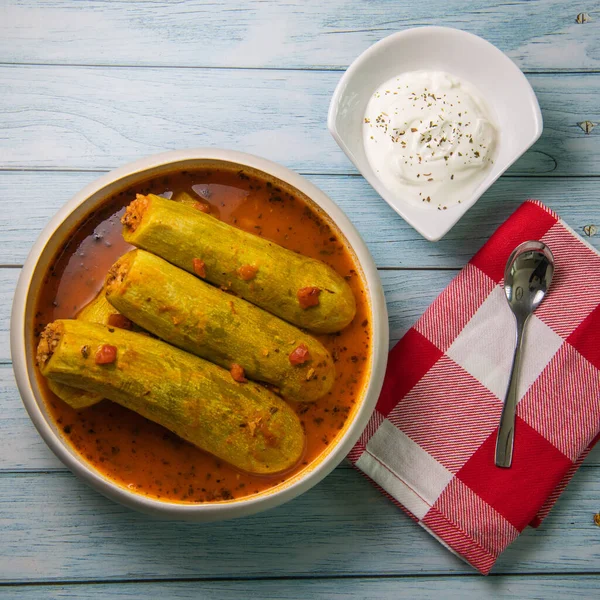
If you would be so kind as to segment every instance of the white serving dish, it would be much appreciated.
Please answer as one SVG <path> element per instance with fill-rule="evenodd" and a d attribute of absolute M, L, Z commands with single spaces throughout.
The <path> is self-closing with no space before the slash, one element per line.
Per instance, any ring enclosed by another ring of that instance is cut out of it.
<path fill-rule="evenodd" d="M 460 30 L 444 27 L 423 27 L 410 29 L 388 36 L 367 49 L 351 64 L 338 83 L 331 101 L 328 116 L 328 129 L 338 144 L 369 183 L 395 211 L 428 240 L 436 241 L 442 238 L 491 185 L 540 137 L 543 127 L 542 116 L 536 96 L 523 73 L 504 53 L 482 38 Z M 374 91 L 387 80 L 402 73 L 417 70 L 445 71 L 472 83 L 485 98 L 496 119 L 500 134 L 498 149 L 494 163 L 470 198 L 443 211 L 436 210 L 431 206 L 417 205 L 403 199 L 384 186 L 369 164 L 363 145 L 363 119 L 367 104 Z"/>
<path fill-rule="evenodd" d="M 35 426 L 50 448 L 65 465 L 99 492 L 124 505 L 152 515 L 175 519 L 211 521 L 248 515 L 276 506 L 297 496 L 315 485 L 338 465 L 356 442 L 370 419 L 380 392 L 386 367 L 389 338 L 386 304 L 377 269 L 365 244 L 352 224 L 339 207 L 324 193 L 301 176 L 280 165 L 258 157 L 233 151 L 206 148 L 168 152 L 139 160 L 105 175 L 83 189 L 61 208 L 37 239 L 24 265 L 15 293 L 11 318 L 11 354 L 16 381 L 25 406 Z M 277 487 L 257 495 L 232 501 L 200 504 L 185 504 L 158 500 L 142 496 L 106 478 L 78 456 L 60 434 L 47 411 L 35 375 L 33 340 L 34 305 L 36 292 L 55 253 L 75 226 L 114 193 L 139 181 L 171 171 L 198 168 L 209 164 L 213 166 L 225 163 L 261 172 L 278 179 L 302 192 L 324 211 L 343 233 L 351 246 L 362 269 L 368 292 L 373 332 L 370 376 L 363 394 L 340 437 L 328 447 L 323 455 L 294 477 Z"/>

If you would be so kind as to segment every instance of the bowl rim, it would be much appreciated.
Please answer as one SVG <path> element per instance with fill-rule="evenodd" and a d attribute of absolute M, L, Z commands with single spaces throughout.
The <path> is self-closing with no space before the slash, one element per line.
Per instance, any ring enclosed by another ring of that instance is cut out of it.
<path fill-rule="evenodd" d="M 298 496 L 318 483 L 339 464 L 358 440 L 372 415 L 383 383 L 389 342 L 389 330 L 384 293 L 375 263 L 365 243 L 356 229 L 344 213 L 328 195 L 299 174 L 279 164 L 257 156 L 236 151 L 206 147 L 171 151 L 145 157 L 118 168 L 98 178 L 78 192 L 58 210 L 37 238 L 22 268 L 13 298 L 10 328 L 10 344 L 13 370 L 22 401 L 35 427 L 54 454 L 76 475 L 101 494 L 125 506 L 158 517 L 209 522 L 249 515 L 277 506 Z M 66 219 L 93 196 L 124 178 L 143 174 L 155 168 L 195 160 L 233 163 L 260 171 L 282 180 L 305 194 L 328 215 L 347 239 L 363 272 L 371 309 L 372 331 L 372 354 L 371 371 L 363 393 L 362 402 L 339 440 L 320 462 L 287 486 L 236 500 L 217 503 L 185 504 L 146 497 L 129 490 L 103 476 L 68 447 L 68 442 L 55 432 L 38 403 L 34 392 L 37 382 L 27 359 L 27 304 L 30 299 L 31 284 L 46 246 Z"/>
<path fill-rule="evenodd" d="M 329 106 L 327 120 L 327 127 L 334 140 L 365 179 L 388 205 L 412 227 L 426 239 L 433 242 L 438 241 L 451 230 L 454 226 L 479 199 L 540 137 L 543 131 L 543 118 L 537 97 L 528 79 L 512 59 L 505 53 L 486 39 L 470 32 L 452 27 L 435 25 L 408 28 L 391 34 L 375 42 L 356 57 L 343 74 L 335 88 Z M 526 140 L 520 153 L 516 153 L 493 177 L 484 179 L 479 187 L 475 189 L 469 201 L 461 204 L 453 210 L 434 215 L 439 223 L 444 223 L 436 233 L 432 233 L 434 228 L 421 225 L 401 207 L 387 198 L 392 195 L 376 176 L 372 177 L 364 173 L 353 153 L 339 133 L 336 123 L 340 100 L 344 95 L 346 85 L 372 56 L 381 49 L 395 44 L 398 40 L 423 35 L 434 35 L 441 32 L 466 39 L 472 44 L 477 44 L 500 57 L 509 71 L 525 85 L 530 108 L 532 109 L 534 129 L 532 137 Z"/>

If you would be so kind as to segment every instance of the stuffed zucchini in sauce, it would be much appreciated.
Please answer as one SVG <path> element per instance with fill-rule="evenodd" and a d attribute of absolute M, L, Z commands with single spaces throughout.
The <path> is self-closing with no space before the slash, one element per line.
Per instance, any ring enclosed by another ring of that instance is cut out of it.
<path fill-rule="evenodd" d="M 300 460 L 304 447 L 304 434 L 297 415 L 283 400 L 257 384 L 245 385 L 235 382 L 224 369 L 148 336 L 133 332 L 75 320 L 58 320 L 48 325 L 42 333 L 37 352 L 37 361 L 42 374 L 51 380 L 101 395 L 165 427 L 187 441 L 245 471 L 258 474 L 273 474 L 292 468 Z"/>
<path fill-rule="evenodd" d="M 139 195 L 128 207 L 122 219 L 124 239 L 129 243 L 158 255 L 181 268 L 228 290 L 295 325 L 319 333 L 338 332 L 351 322 L 356 312 L 355 298 L 347 282 L 330 267 L 321 261 L 293 252 L 257 235 L 251 234 L 223 222 L 210 214 L 183 203 L 174 202 L 152 195 Z"/>
<path fill-rule="evenodd" d="M 107 325 L 112 318 L 113 322 L 118 319 L 121 324 L 125 323 L 122 316 L 118 314 L 117 310 L 111 306 L 107 300 L 103 288 L 98 295 L 77 314 L 77 319 L 86 322 L 103 324 Z M 101 401 L 103 397 L 96 393 L 75 388 L 50 379 L 47 384 L 51 391 L 68 404 L 76 409 L 82 409 L 93 405 Z"/>
<path fill-rule="evenodd" d="M 58 320 L 80 319 L 94 321 L 108 305 L 105 296 L 97 296 L 112 265 L 133 248 L 123 237 L 121 219 L 136 195 L 163 195 L 171 208 L 181 205 L 242 232 L 324 265 L 340 277 L 350 289 L 357 313 L 347 326 L 333 333 L 317 333 L 295 341 L 287 355 L 288 364 L 316 384 L 310 371 L 317 342 L 325 348 L 336 368 L 332 386 L 326 369 L 319 375 L 326 378 L 322 385 L 331 388 L 313 402 L 302 400 L 289 403 L 258 383 L 238 361 L 217 366 L 215 357 L 208 362 L 145 334 L 140 347 L 157 342 L 163 349 L 217 370 L 226 389 L 234 389 L 245 395 L 248 389 L 261 389 L 260 395 L 284 403 L 300 423 L 304 447 L 300 460 L 285 471 L 251 472 L 239 466 L 246 449 L 237 445 L 239 456 L 217 455 L 218 449 L 203 449 L 186 438 L 186 431 L 177 429 L 182 422 L 150 420 L 148 397 L 132 394 L 130 407 L 108 399 L 80 408 L 74 399 L 90 392 L 97 399 L 113 393 L 81 377 L 91 368 L 87 378 L 96 373 L 129 372 L 120 344 L 107 342 L 88 354 L 83 371 L 75 353 L 76 376 L 38 371 L 38 382 L 48 411 L 56 427 L 70 447 L 101 474 L 139 494 L 172 502 L 192 503 L 230 501 L 285 485 L 305 468 L 315 464 L 342 435 L 362 397 L 371 364 L 371 336 L 370 313 L 364 281 L 351 248 L 335 225 L 299 191 L 266 176 L 220 165 L 163 174 L 116 191 L 93 213 L 86 215 L 60 246 L 41 284 L 35 306 L 33 349 L 45 338 L 44 327 Z M 245 300 L 217 289 L 199 275 L 210 270 L 210 263 L 199 258 L 186 276 L 231 300 L 233 306 Z M 306 314 L 320 310 L 323 293 L 308 282 L 296 300 Z M 162 353 L 142 369 L 151 371 L 158 385 L 171 378 Z M 129 325 L 126 315 L 117 315 L 108 325 L 107 336 L 131 335 L 140 326 L 130 319 L 131 332 L 118 329 Z M 249 285 L 259 277 L 259 265 L 247 263 L 235 268 L 235 274 Z M 49 389 L 68 381 L 75 395 L 63 401 Z M 165 295 L 164 286 L 156 281 L 149 297 Z M 248 420 L 249 426 L 258 437 L 262 421 Z M 192 423 L 197 410 L 191 407 L 184 419 Z M 73 389 L 73 382 L 94 391 Z M 294 433 L 285 444 L 298 443 Z M 255 331 L 248 338 L 250 342 L 259 336 Z M 162 328 L 157 337 L 168 336 Z M 283 325 L 299 331 L 288 322 Z"/>
<path fill-rule="evenodd" d="M 234 372 L 233 376 L 265 382 L 277 387 L 285 398 L 296 401 L 313 402 L 325 395 L 331 388 L 335 379 L 335 369 L 331 355 L 319 341 L 286 322 L 242 299 L 228 294 L 158 257 L 144 250 L 135 250 L 126 254 L 113 265 L 106 280 L 106 291 L 108 302 L 129 319 L 160 338 Z M 300 347 L 306 347 L 307 352 L 301 361 L 295 359 L 295 351 Z M 234 364 L 242 369 L 236 376 Z"/>

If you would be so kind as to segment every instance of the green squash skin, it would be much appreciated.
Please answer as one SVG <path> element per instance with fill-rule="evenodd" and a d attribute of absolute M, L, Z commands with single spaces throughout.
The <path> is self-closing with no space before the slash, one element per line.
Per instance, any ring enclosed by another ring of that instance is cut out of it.
<path fill-rule="evenodd" d="M 163 342 L 139 333 L 73 320 L 59 320 L 47 326 L 38 349 L 38 364 L 43 375 L 51 380 L 99 394 L 165 427 L 189 442 L 246 472 L 267 475 L 283 472 L 297 464 L 304 452 L 305 436 L 297 414 L 280 398 L 255 383 L 237 384 L 224 369 Z M 99 365 L 95 362 L 96 350 L 106 344 L 116 347 L 117 353 L 115 363 Z M 55 346 L 49 353 L 44 342 L 50 337 L 55 339 Z"/>
<path fill-rule="evenodd" d="M 194 258 L 204 261 L 207 281 L 227 288 L 239 296 L 292 324 L 316 333 L 333 333 L 341 330 L 351 322 L 356 312 L 356 301 L 348 283 L 325 263 L 288 250 L 272 242 L 224 223 L 218 219 L 182 203 L 173 202 L 151 194 L 139 198 L 130 205 L 128 212 L 135 214 L 135 225 L 125 214 L 123 236 L 128 243 L 148 251 L 189 272 L 194 274 Z M 321 291 L 318 305 L 302 310 L 296 292 L 304 287 L 318 287 Z M 246 265 L 252 265 L 258 269 L 254 279 L 245 282 L 239 275 L 237 270 Z"/>
<path fill-rule="evenodd" d="M 54 381 L 48 380 L 48 386 L 51 391 L 62 400 L 77 410 L 83 409 L 98 403 L 102 400 L 101 396 L 58 383 Z M 110 305 L 106 298 L 105 290 L 103 288 L 96 297 L 90 302 L 77 314 L 76 319 L 88 322 L 104 324 L 108 324 L 108 318 L 113 314 L 117 314 L 117 310 Z M 184 192 L 180 192 L 171 200 L 192 206 L 196 205 L 201 200 L 193 198 L 190 194 Z"/>
<path fill-rule="evenodd" d="M 76 410 L 80 410 L 98 403 L 104 398 L 101 395 L 69 386 L 52 380 L 48 380 L 48 387 L 53 393 Z M 106 298 L 104 288 L 100 293 L 79 312 L 76 317 L 78 320 L 106 325 L 111 314 L 117 314 L 117 310 L 110 305 Z"/>
<path fill-rule="evenodd" d="M 203 203 L 201 199 L 197 197 L 195 198 L 190 194 L 186 192 L 182 191 L 175 194 L 171 199 L 171 201 L 177 202 L 185 205 L 192 206 L 192 207 L 200 203 Z"/>
<path fill-rule="evenodd" d="M 133 250 L 120 258 L 111 269 L 105 288 L 108 301 L 120 312 L 147 331 L 172 344 L 228 369 L 235 363 L 243 367 L 247 378 L 275 385 L 285 398 L 293 401 L 314 402 L 329 392 L 335 380 L 335 368 L 331 355 L 321 343 L 299 329 L 242 299 L 232 296 L 158 257 L 143 250 Z M 301 344 L 309 349 L 310 359 L 303 364 L 291 365 L 288 355 Z"/>

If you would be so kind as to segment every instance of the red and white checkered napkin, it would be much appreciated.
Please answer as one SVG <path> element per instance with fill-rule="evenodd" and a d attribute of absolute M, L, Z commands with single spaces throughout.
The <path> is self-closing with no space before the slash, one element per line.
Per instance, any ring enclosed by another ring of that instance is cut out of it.
<path fill-rule="evenodd" d="M 349 456 L 354 465 L 435 537 L 481 572 L 488 573 L 498 556 L 527 525 L 539 525 L 593 444 L 600 427 L 600 255 L 575 234 L 555 214 L 537 201 L 527 201 L 502 225 L 391 351 L 383 389 L 371 421 Z M 501 286 L 505 264 L 513 248 L 527 240 L 541 240 L 551 248 L 557 265 L 549 294 L 527 324 L 522 361 L 512 468 L 504 469 L 494 466 L 496 436 L 509 374 L 515 336 L 515 324 Z"/>

